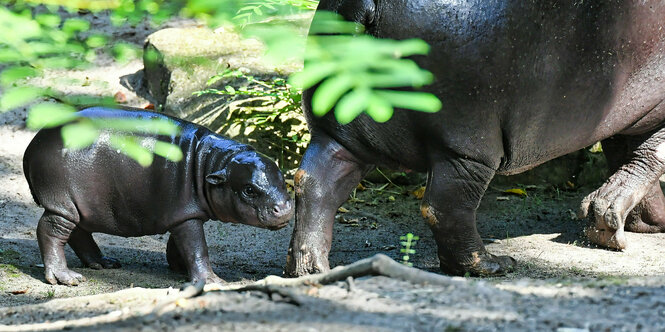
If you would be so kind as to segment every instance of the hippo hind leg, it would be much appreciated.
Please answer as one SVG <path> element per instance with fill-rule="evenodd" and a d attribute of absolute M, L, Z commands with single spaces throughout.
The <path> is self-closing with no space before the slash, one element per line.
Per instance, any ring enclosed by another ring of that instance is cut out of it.
<path fill-rule="evenodd" d="M 626 220 L 625 230 L 640 233 L 652 233 L 665 232 L 665 197 L 659 183 L 661 181 L 658 181 L 652 185 L 650 191 L 642 200 L 629 214 Z"/>
<path fill-rule="evenodd" d="M 45 269 L 45 277 L 48 282 L 52 284 L 60 283 L 71 286 L 76 285 L 87 280 L 80 274 L 72 271 L 68 268 L 64 253 L 64 247 L 76 225 L 72 222 L 58 215 L 45 211 L 39 221 L 37 229 L 37 237 L 40 250 Z"/>
<path fill-rule="evenodd" d="M 632 210 L 626 218 L 624 230 L 628 231 L 643 233 L 653 233 L 665 231 L 665 197 L 658 180 L 651 187 L 648 192 L 640 202 Z M 607 159 L 610 173 L 612 174 L 618 171 L 622 165 L 627 164 L 633 156 L 634 152 L 638 147 L 646 138 L 642 136 L 625 136 L 619 135 L 603 141 L 603 149 Z"/>
<path fill-rule="evenodd" d="M 438 248 L 441 270 L 445 273 L 457 275 L 463 275 L 467 273 L 478 276 L 501 275 L 512 270 L 516 263 L 513 258 L 506 256 L 496 256 L 486 251 L 476 227 L 476 210 L 485 191 L 491 179 L 495 173 L 493 169 L 481 163 L 463 158 L 445 158 L 444 161 L 435 163 L 429 172 L 426 192 L 421 205 L 421 211 L 434 235 Z"/>
<path fill-rule="evenodd" d="M 101 251 L 93 238 L 91 233 L 84 230 L 77 226 L 72 232 L 69 238 L 68 243 L 73 250 L 84 265 L 93 269 L 104 269 L 119 268 L 121 265 L 116 259 L 108 257 L 102 255 Z"/>
<path fill-rule="evenodd" d="M 601 187 L 587 196 L 582 202 L 580 216 L 585 217 L 589 214 L 590 222 L 585 232 L 590 241 L 599 245 L 620 250 L 627 246 L 624 230 L 639 232 L 660 232 L 665 231 L 665 198 L 659 184 L 659 178 L 665 170 L 665 129 L 660 129 L 654 132 L 641 136 L 619 136 L 603 141 L 603 146 L 612 175 Z"/>

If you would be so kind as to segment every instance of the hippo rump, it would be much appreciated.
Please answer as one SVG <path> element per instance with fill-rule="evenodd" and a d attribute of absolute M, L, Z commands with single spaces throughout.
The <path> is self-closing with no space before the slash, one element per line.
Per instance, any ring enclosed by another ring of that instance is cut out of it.
<path fill-rule="evenodd" d="M 286 189 L 282 174 L 275 163 L 248 146 L 220 136 L 201 126 L 154 112 L 121 110 L 102 108 L 92 108 L 81 111 L 80 115 L 102 121 L 121 117 L 139 119 L 167 119 L 182 128 L 179 136 L 168 137 L 145 134 L 139 137 L 146 144 L 154 144 L 156 139 L 180 146 L 184 156 L 178 163 L 157 156 L 149 167 L 142 167 L 135 161 L 110 145 L 111 131 L 103 131 L 96 143 L 87 148 L 76 150 L 64 148 L 59 127 L 40 130 L 28 146 L 23 159 L 24 172 L 35 201 L 45 209 L 38 223 L 37 236 L 48 282 L 75 285 L 85 280 L 83 276 L 68 269 L 64 254 L 64 245 L 68 243 L 84 265 L 95 269 L 119 267 L 118 261 L 102 255 L 91 234 L 96 232 L 131 237 L 171 232 L 166 251 L 169 264 L 173 269 L 186 269 L 192 282 L 205 281 L 221 281 L 211 269 L 202 223 L 210 219 L 245 224 L 275 230 L 287 225 L 293 211 L 291 199 Z"/>
<path fill-rule="evenodd" d="M 626 247 L 624 230 L 643 232 L 665 231 L 665 201 L 658 180 L 665 169 L 665 2 L 658 0 L 525 1 L 521 0 L 471 1 L 425 0 L 322 0 L 317 9 L 337 12 L 347 19 L 363 23 L 368 33 L 377 37 L 397 39 L 420 38 L 431 44 L 429 55 L 413 57 L 417 63 L 434 74 L 434 83 L 422 89 L 439 96 L 444 108 L 433 114 L 397 109 L 389 121 L 378 124 L 363 114 L 347 125 L 337 124 L 331 112 L 322 117 L 314 117 L 311 110 L 312 90 L 305 91 L 303 98 L 305 113 L 313 137 L 296 175 L 296 220 L 286 264 L 286 274 L 299 275 L 328 270 L 334 213 L 367 172 L 377 165 L 428 173 L 427 189 L 421 205 L 421 212 L 431 229 L 437 243 L 441 269 L 444 273 L 484 275 L 499 274 L 512 268 L 516 262 L 511 257 L 491 255 L 486 250 L 476 229 L 476 210 L 493 175 L 519 173 L 551 159 L 602 141 L 613 174 L 602 187 L 583 199 L 581 215 L 591 215 L 587 235 L 594 243 L 617 249 Z"/>

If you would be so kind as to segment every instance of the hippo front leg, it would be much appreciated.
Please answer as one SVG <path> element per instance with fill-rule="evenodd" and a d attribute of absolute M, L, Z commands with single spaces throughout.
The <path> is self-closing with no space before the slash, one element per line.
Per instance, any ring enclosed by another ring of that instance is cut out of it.
<path fill-rule="evenodd" d="M 463 275 L 467 273 L 474 275 L 496 275 L 503 274 L 513 268 L 515 264 L 515 260 L 507 256 L 495 256 L 486 251 L 476 227 L 476 210 L 485 191 L 495 171 L 483 164 L 467 159 L 448 159 L 434 165 L 428 175 L 428 181 L 426 192 L 421 205 L 421 212 L 432 230 L 437 244 L 441 270 L 445 273 L 457 275 Z"/>
<path fill-rule="evenodd" d="M 314 135 L 303 157 L 300 167 L 295 176 L 295 189 L 296 205 L 295 226 L 288 252 L 285 273 L 289 276 L 297 276 L 328 271 L 329 267 L 328 256 L 331 248 L 334 217 L 339 207 L 345 202 L 352 191 L 372 167 L 361 163 L 347 150 L 334 140 L 326 136 Z"/>
<path fill-rule="evenodd" d="M 657 209 L 659 205 L 655 198 L 660 199 L 657 186 L 659 178 L 665 171 L 665 127 L 648 136 L 634 151 L 629 161 L 624 164 L 598 189 L 587 196 L 582 202 L 580 212 L 581 218 L 590 215 L 590 225 L 585 231 L 590 241 L 599 245 L 620 250 L 627 246 L 624 230 L 625 222 L 630 213 L 640 202 L 644 202 L 644 207 Z M 655 197 L 653 201 L 650 200 L 650 194 Z M 642 212 L 640 206 L 635 213 Z"/>
<path fill-rule="evenodd" d="M 171 236 L 169 242 L 173 241 L 174 248 L 167 251 L 167 257 L 183 264 L 189 274 L 190 280 L 193 284 L 205 279 L 206 283 L 224 282 L 212 270 L 209 260 L 208 249 L 204 233 L 203 224 L 202 220 L 192 219 L 182 223 L 170 230 Z"/>

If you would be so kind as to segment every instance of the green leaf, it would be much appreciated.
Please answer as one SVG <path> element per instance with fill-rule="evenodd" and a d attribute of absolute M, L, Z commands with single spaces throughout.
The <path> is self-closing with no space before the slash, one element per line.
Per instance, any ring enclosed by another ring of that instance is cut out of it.
<path fill-rule="evenodd" d="M 110 129 L 123 132 L 133 132 L 158 135 L 174 136 L 180 134 L 180 127 L 171 121 L 166 119 L 127 119 L 93 118 L 95 119 L 90 119 L 97 127 Z"/>
<path fill-rule="evenodd" d="M 116 60 L 122 63 L 127 62 L 134 58 L 138 56 L 139 52 L 138 48 L 130 44 L 126 43 L 119 43 L 113 46 L 112 52 Z"/>
<path fill-rule="evenodd" d="M 136 132 L 155 135 L 159 135 L 174 136 L 180 134 L 180 127 L 171 120 L 159 118 L 141 118 L 137 119 L 133 118 L 92 118 L 91 120 L 97 127 L 110 129 L 123 132 Z"/>
<path fill-rule="evenodd" d="M 49 68 L 58 69 L 67 68 L 71 68 L 79 64 L 79 61 L 74 58 L 64 57 L 52 57 L 48 58 L 44 58 L 36 60 L 33 63 L 36 67 L 41 68 Z"/>
<path fill-rule="evenodd" d="M 96 48 L 101 47 L 106 45 L 107 41 L 107 40 L 106 36 L 102 35 L 92 35 L 87 38 L 85 42 L 88 47 L 92 48 Z"/>
<path fill-rule="evenodd" d="M 328 11 L 317 11 L 312 21 L 309 32 L 311 35 L 322 34 L 358 34 L 363 32 L 364 28 L 360 23 L 345 21 L 341 15 Z"/>
<path fill-rule="evenodd" d="M 11 88 L 4 91 L 4 92 L 0 97 L 0 111 L 5 111 L 13 109 L 24 106 L 43 96 L 45 92 L 43 89 L 27 86 L 21 86 L 19 87 Z"/>
<path fill-rule="evenodd" d="M 306 66 L 304 70 L 293 74 L 289 78 L 289 84 L 297 88 L 306 89 L 311 87 L 318 83 L 325 78 L 331 75 L 336 71 L 338 67 L 338 63 L 327 62 L 329 63 L 318 63 Z"/>
<path fill-rule="evenodd" d="M 50 55 L 60 53 L 62 50 L 62 45 L 59 43 L 51 43 L 40 41 L 32 41 L 27 43 L 31 54 L 33 54 L 37 56 L 42 55 Z"/>
<path fill-rule="evenodd" d="M 90 26 L 89 22 L 85 20 L 76 18 L 71 18 L 66 20 L 63 24 L 62 29 L 65 33 L 72 34 L 76 32 L 80 32 L 89 30 Z"/>
<path fill-rule="evenodd" d="M 35 16 L 35 21 L 36 21 L 43 26 L 49 27 L 51 28 L 55 28 L 60 24 L 61 20 L 59 16 L 54 14 L 40 14 Z"/>
<path fill-rule="evenodd" d="M 27 77 L 34 77 L 38 75 L 38 71 L 31 67 L 25 66 L 18 66 L 14 67 L 10 67 L 6 69 L 0 73 L 0 84 L 4 86 L 8 86 L 15 83 L 20 80 L 24 79 Z"/>
<path fill-rule="evenodd" d="M 79 107 L 80 108 L 94 106 L 113 106 L 117 104 L 112 96 L 108 96 L 102 97 L 103 96 L 81 95 L 75 95 L 67 95 L 59 97 L 63 103 Z"/>
<path fill-rule="evenodd" d="M 322 116 L 330 110 L 331 110 L 334 105 L 340 97 L 353 87 L 354 83 L 354 78 L 352 74 L 348 73 L 342 73 L 325 80 L 315 91 L 312 98 L 312 111 L 317 116 Z"/>
<path fill-rule="evenodd" d="M 335 107 L 335 117 L 340 124 L 348 124 L 359 115 L 361 114 L 366 107 L 371 94 L 371 90 L 365 88 L 354 90 L 342 97 Z"/>
<path fill-rule="evenodd" d="M 140 145 L 134 137 L 128 136 L 116 135 L 112 135 L 109 142 L 112 147 L 119 150 L 131 158 L 138 162 L 141 166 L 146 167 L 152 164 L 154 157 L 152 153 L 147 149 Z"/>
<path fill-rule="evenodd" d="M 61 130 L 61 135 L 63 139 L 64 146 L 67 148 L 77 149 L 81 149 L 91 145 L 95 142 L 99 135 L 99 130 L 88 121 L 84 121 L 65 125 Z"/>
<path fill-rule="evenodd" d="M 394 112 L 393 108 L 390 103 L 381 98 L 374 94 L 372 94 L 369 100 L 366 112 L 375 121 L 381 123 L 388 121 L 392 116 Z"/>
<path fill-rule="evenodd" d="M 27 127 L 33 129 L 37 129 L 55 127 L 74 120 L 79 117 L 74 108 L 68 105 L 52 103 L 41 103 L 34 106 L 30 109 L 26 123 Z"/>
<path fill-rule="evenodd" d="M 25 57 L 15 50 L 13 49 L 4 48 L 0 48 L 0 63 L 10 63 L 24 60 L 28 60 L 30 59 L 25 59 Z"/>
<path fill-rule="evenodd" d="M 154 153 L 163 157 L 169 160 L 176 162 L 180 161 L 183 157 L 183 153 L 180 147 L 176 145 L 167 142 L 157 141 L 154 146 Z"/>
<path fill-rule="evenodd" d="M 400 41 L 396 44 L 396 48 L 395 57 L 407 57 L 413 55 L 419 54 L 420 55 L 424 55 L 428 53 L 430 49 L 429 45 L 424 41 L 420 39 L 409 39 Z"/>
<path fill-rule="evenodd" d="M 384 99 L 395 107 L 425 112 L 433 113 L 439 111 L 442 106 L 441 102 L 437 97 L 430 93 L 407 91 L 383 90 L 375 90 L 375 94 L 379 97 Z"/>

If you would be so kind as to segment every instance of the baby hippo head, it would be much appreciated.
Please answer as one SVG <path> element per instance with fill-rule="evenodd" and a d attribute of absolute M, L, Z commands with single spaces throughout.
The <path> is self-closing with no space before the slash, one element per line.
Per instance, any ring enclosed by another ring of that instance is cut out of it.
<path fill-rule="evenodd" d="M 274 162 L 254 150 L 240 152 L 235 155 L 224 168 L 207 175 L 205 179 L 208 187 L 208 203 L 219 220 L 230 222 L 238 222 L 258 227 L 276 230 L 285 227 L 293 215 L 294 205 L 287 190 L 282 173 Z"/>

